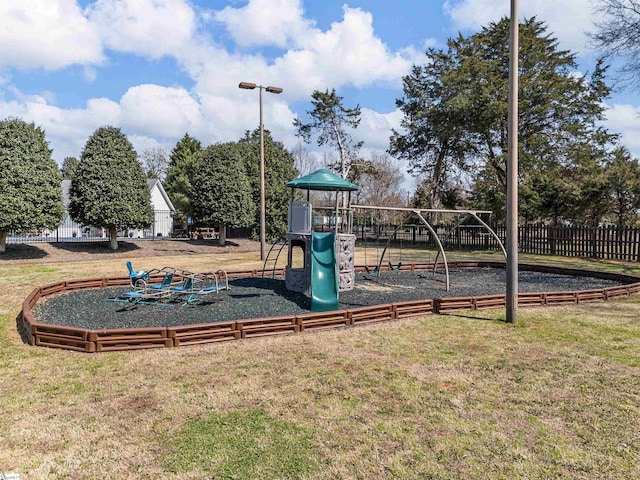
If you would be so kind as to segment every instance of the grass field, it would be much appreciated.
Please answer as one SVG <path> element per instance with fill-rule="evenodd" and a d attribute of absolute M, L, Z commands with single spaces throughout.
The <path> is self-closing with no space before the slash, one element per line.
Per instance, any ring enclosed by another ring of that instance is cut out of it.
<path fill-rule="evenodd" d="M 640 478 L 640 296 L 615 302 L 542 309 L 520 309 L 518 325 L 505 324 L 503 311 L 422 317 L 344 330 L 160 350 L 89 354 L 24 346 L 14 326 L 21 301 L 36 286 L 60 279 L 124 274 L 122 259 L 0 266 L 0 473 L 20 473 L 21 478 L 277 479 L 574 478 Z M 162 257 L 161 264 L 202 271 L 214 268 L 242 269 L 259 265 L 256 253 Z M 640 273 L 635 265 L 522 256 L 522 260 Z M 158 268 L 157 259 L 137 259 L 136 268 Z"/>

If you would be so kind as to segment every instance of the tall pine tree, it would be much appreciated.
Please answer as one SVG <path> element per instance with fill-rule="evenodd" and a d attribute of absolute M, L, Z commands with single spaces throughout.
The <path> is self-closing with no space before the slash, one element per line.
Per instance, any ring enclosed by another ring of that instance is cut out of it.
<path fill-rule="evenodd" d="M 471 178 L 474 207 L 498 207 L 503 212 L 506 184 L 509 41 L 509 20 L 505 18 L 484 28 L 480 32 L 469 37 L 460 36 L 449 40 L 445 50 L 428 49 L 426 65 L 416 66 L 404 80 L 404 97 L 396 101 L 404 115 L 402 130 L 394 131 L 390 143 L 390 153 L 408 161 L 412 172 L 426 176 L 432 185 L 431 206 L 437 207 L 444 192 L 458 178 Z M 577 66 L 574 54 L 559 49 L 557 40 L 550 35 L 545 24 L 531 17 L 520 24 L 519 79 L 519 177 L 522 187 L 521 205 L 523 212 L 535 208 L 522 203 L 527 201 L 544 203 L 553 199 L 542 199 L 535 184 L 542 179 L 559 179 L 558 174 L 564 168 L 575 164 L 575 145 L 597 142 L 604 146 L 614 139 L 598 124 L 603 118 L 604 100 L 610 92 L 604 81 L 605 67 L 599 62 L 590 78 L 576 76 Z M 552 193 L 563 186 L 559 184 L 546 190 Z"/>
<path fill-rule="evenodd" d="M 163 185 L 176 210 L 174 217 L 174 222 L 178 225 L 186 228 L 187 217 L 192 215 L 191 204 L 191 198 L 193 193 L 192 182 L 191 180 L 194 172 L 198 157 L 202 151 L 202 144 L 186 132 L 182 139 L 178 141 L 171 154 L 169 165 Z"/>

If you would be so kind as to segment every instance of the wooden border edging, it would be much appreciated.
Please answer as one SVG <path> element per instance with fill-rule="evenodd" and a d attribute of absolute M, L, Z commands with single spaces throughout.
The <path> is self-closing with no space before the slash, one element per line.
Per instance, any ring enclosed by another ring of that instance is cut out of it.
<path fill-rule="evenodd" d="M 173 339 L 175 347 L 176 346 L 207 343 L 238 339 L 241 338 L 241 332 L 237 330 L 235 321 L 229 321 L 225 322 L 220 322 L 205 324 L 186 325 L 167 328 L 167 336 Z"/>
<path fill-rule="evenodd" d="M 18 326 L 28 344 L 88 353 L 171 347 L 235 340 L 243 338 L 288 334 L 353 326 L 435 313 L 439 314 L 457 311 L 474 311 L 504 307 L 506 303 L 506 294 L 496 294 L 467 297 L 450 297 L 399 302 L 334 311 L 217 322 L 169 327 L 90 330 L 64 326 L 38 323 L 30 311 L 41 298 L 74 290 L 129 285 L 130 281 L 128 277 L 96 278 L 63 281 L 36 288 L 23 300 Z M 591 277 L 627 283 L 608 288 L 577 291 L 543 292 L 523 292 L 518 294 L 518 305 L 522 307 L 567 305 L 605 301 L 626 297 L 640 292 L 640 278 L 622 274 L 558 267 L 522 264 L 518 267 L 524 271 Z M 454 268 L 506 268 L 503 262 L 452 262 Z M 258 270 L 228 272 L 229 279 L 261 276 L 263 272 Z M 412 263 L 401 266 L 403 270 L 433 270 L 433 263 Z M 356 271 L 365 271 L 365 266 L 355 266 Z"/>
<path fill-rule="evenodd" d="M 320 330 L 324 329 L 348 326 L 352 325 L 351 319 L 348 314 L 347 310 L 336 310 L 336 311 L 309 313 L 296 315 L 296 321 L 300 328 L 300 332 L 311 330 Z"/>
<path fill-rule="evenodd" d="M 241 334 L 241 338 L 246 338 L 250 337 L 274 335 L 286 333 L 298 333 L 300 328 L 296 321 L 295 314 L 288 316 L 284 316 L 257 318 L 248 319 L 236 321 L 236 328 Z"/>
<path fill-rule="evenodd" d="M 434 299 L 427 299 L 425 300 L 421 300 L 397 302 L 392 304 L 395 319 L 407 318 L 409 317 L 430 314 L 434 312 Z"/>

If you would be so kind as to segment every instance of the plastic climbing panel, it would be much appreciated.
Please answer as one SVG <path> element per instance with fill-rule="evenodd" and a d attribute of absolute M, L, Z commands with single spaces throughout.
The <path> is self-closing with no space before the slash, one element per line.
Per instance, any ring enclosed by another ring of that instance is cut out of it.
<path fill-rule="evenodd" d="M 336 253 L 338 265 L 338 273 L 339 277 L 338 281 L 339 287 L 339 291 L 348 291 L 354 289 L 355 279 L 355 246 L 356 236 L 352 234 L 339 234 L 337 241 L 337 249 Z"/>

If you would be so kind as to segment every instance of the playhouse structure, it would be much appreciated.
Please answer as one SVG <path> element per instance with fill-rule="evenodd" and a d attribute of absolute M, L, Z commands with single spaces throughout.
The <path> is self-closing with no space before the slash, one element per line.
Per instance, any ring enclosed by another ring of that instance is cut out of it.
<path fill-rule="evenodd" d="M 346 193 L 347 206 L 350 204 L 350 192 L 359 190 L 359 187 L 325 169 L 320 169 L 308 175 L 289 182 L 287 186 L 292 188 L 292 198 L 289 204 L 287 240 L 288 246 L 288 258 L 285 277 L 287 290 L 298 292 L 309 292 L 311 299 L 311 310 L 315 312 L 337 310 L 339 301 L 339 292 L 353 289 L 355 280 L 354 259 L 355 237 L 352 233 L 352 215 L 348 213 L 348 218 L 341 217 L 340 212 L 345 212 L 340 206 L 340 195 Z M 332 223 L 333 231 L 325 232 L 314 232 L 312 204 L 309 200 L 311 190 L 336 192 L 336 208 Z M 295 189 L 307 190 L 307 200 L 295 200 Z"/>

